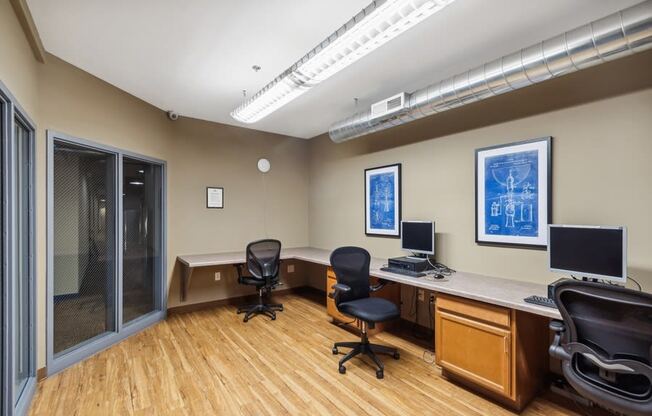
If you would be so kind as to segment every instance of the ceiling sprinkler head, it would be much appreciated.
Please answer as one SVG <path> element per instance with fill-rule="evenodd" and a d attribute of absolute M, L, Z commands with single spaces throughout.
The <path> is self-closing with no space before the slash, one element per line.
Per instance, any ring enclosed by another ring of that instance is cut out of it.
<path fill-rule="evenodd" d="M 252 68 L 255 72 L 257 72 L 261 70 L 261 67 L 258 65 L 253 65 Z"/>

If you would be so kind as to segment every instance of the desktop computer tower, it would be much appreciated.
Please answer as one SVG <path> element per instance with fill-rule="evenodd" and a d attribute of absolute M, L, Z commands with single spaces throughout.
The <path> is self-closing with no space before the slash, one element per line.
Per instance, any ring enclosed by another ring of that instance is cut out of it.
<path fill-rule="evenodd" d="M 427 258 L 420 259 L 406 256 L 402 257 L 392 258 L 388 259 L 388 266 L 391 268 L 395 268 L 417 272 L 423 272 L 432 268 Z"/>

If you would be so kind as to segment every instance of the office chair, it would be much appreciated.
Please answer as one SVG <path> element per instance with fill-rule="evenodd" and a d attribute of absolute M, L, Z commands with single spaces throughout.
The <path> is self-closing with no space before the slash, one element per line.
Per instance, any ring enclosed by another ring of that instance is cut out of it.
<path fill-rule="evenodd" d="M 561 360 L 563 374 L 568 382 L 580 395 L 601 406 L 615 412 L 635 416 L 652 415 L 652 295 L 605 284 L 570 280 L 558 284 L 555 289 L 554 297 L 564 322 L 552 321 L 550 327 L 556 334 L 549 350 L 552 356 Z"/>
<path fill-rule="evenodd" d="M 247 322 L 253 315 L 264 314 L 268 316 L 274 321 L 276 318 L 276 311 L 283 311 L 283 304 L 268 304 L 264 303 L 264 297 L 270 293 L 273 288 L 279 285 L 280 260 L 281 242 L 277 240 L 269 239 L 265 239 L 252 242 L 247 245 L 246 252 L 246 263 L 250 276 L 243 275 L 242 270 L 243 264 L 236 265 L 238 272 L 238 282 L 242 284 L 255 286 L 258 291 L 258 303 L 251 305 L 244 305 L 238 308 L 237 313 L 239 314 L 245 312 L 244 322 Z"/>
<path fill-rule="evenodd" d="M 381 289 L 385 284 L 384 282 L 370 288 L 369 281 L 370 255 L 365 249 L 356 247 L 342 247 L 333 251 L 330 257 L 330 262 L 336 276 L 337 283 L 333 286 L 334 292 L 328 295 L 333 298 L 339 312 L 358 319 L 362 322 L 361 342 L 341 342 L 335 343 L 332 352 L 336 356 L 339 352 L 338 347 L 353 349 L 339 361 L 339 371 L 342 375 L 347 371 L 343 364 L 360 353 L 370 357 L 377 366 L 376 377 L 381 380 L 384 376 L 384 366 L 375 353 L 392 355 L 395 360 L 400 358 L 399 352 L 394 348 L 369 343 L 367 332 L 368 328 L 374 328 L 375 323 L 387 321 L 399 318 L 400 314 L 398 307 L 391 302 L 385 299 L 370 297 L 370 293 Z"/>

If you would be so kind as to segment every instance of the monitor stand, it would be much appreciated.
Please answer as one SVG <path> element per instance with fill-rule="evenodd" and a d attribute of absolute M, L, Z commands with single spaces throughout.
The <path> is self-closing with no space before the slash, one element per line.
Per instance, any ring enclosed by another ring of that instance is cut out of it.
<path fill-rule="evenodd" d="M 406 256 L 407 258 L 417 260 L 427 260 L 428 258 L 427 254 L 413 253 L 412 254 L 411 256 Z"/>
<path fill-rule="evenodd" d="M 596 278 L 590 278 L 582 276 L 581 281 L 595 283 L 606 285 L 615 286 L 626 287 L 626 282 L 609 282 L 608 280 L 604 280 Z"/>

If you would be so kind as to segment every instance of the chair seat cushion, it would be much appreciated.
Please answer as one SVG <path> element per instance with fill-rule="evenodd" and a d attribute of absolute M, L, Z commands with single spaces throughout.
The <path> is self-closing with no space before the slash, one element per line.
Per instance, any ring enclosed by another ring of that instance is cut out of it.
<path fill-rule="evenodd" d="M 379 298 L 373 298 L 369 297 L 340 303 L 337 308 L 340 312 L 367 322 L 382 322 L 400 318 L 400 312 L 397 306 L 393 303 L 385 299 Z"/>
<path fill-rule="evenodd" d="M 239 284 L 252 285 L 257 287 L 261 287 L 265 286 L 265 280 L 258 279 L 253 277 L 243 276 L 238 279 Z"/>

